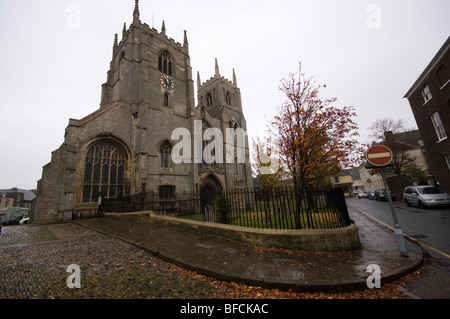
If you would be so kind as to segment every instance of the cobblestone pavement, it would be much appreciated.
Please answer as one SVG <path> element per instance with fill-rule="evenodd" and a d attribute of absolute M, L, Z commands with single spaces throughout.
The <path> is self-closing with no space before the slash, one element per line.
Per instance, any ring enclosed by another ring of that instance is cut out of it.
<path fill-rule="evenodd" d="M 311 294 L 266 289 L 233 283 L 221 282 L 181 268 L 161 260 L 136 247 L 125 242 L 99 233 L 74 223 L 39 225 L 40 226 L 28 225 L 4 227 L 0 239 L 0 299 L 24 299 L 28 298 L 49 299 L 58 298 L 75 299 L 118 299 L 122 298 L 133 299 L 155 298 L 162 299 L 187 299 L 210 298 L 216 299 L 231 298 L 321 299 L 334 298 L 408 298 L 399 288 L 399 282 L 383 285 L 382 289 L 374 289 L 357 292 L 334 294 L 315 293 Z M 72 264 L 80 265 L 81 275 L 81 289 L 71 289 L 67 287 L 68 272 L 67 267 Z"/>
<path fill-rule="evenodd" d="M 58 298 L 219 298 L 222 294 L 209 283 L 180 272 L 177 268 L 152 256 L 141 250 L 120 240 L 98 234 L 81 226 L 72 223 L 43 226 L 18 226 L 4 227 L 0 242 L 0 298 L 43 298 L 47 299 Z M 81 289 L 68 289 L 66 282 L 71 273 L 65 272 L 70 264 L 80 265 L 81 281 Z"/>

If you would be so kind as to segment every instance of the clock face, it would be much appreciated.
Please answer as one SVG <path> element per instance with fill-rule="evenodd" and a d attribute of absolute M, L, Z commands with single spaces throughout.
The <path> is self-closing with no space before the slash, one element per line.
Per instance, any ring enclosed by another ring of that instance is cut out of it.
<path fill-rule="evenodd" d="M 168 90 L 172 90 L 174 87 L 174 82 L 172 78 L 170 76 L 166 75 L 162 75 L 160 79 L 161 84 L 164 88 Z"/>

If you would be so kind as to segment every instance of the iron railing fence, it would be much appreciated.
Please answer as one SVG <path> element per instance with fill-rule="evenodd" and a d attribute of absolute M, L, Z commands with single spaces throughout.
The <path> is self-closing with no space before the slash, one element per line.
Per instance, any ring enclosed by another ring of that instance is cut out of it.
<path fill-rule="evenodd" d="M 342 190 L 338 188 L 331 190 L 307 190 L 301 193 L 297 193 L 291 188 L 285 187 L 267 191 L 258 189 L 246 190 L 236 190 L 228 191 L 218 194 L 171 194 L 171 198 L 160 198 L 159 194 L 152 192 L 139 194 L 118 199 L 103 199 L 100 209 L 104 212 L 129 212 L 151 210 L 158 214 L 200 221 L 220 223 L 246 227 L 274 229 L 328 229 L 348 226 L 351 222 Z"/>

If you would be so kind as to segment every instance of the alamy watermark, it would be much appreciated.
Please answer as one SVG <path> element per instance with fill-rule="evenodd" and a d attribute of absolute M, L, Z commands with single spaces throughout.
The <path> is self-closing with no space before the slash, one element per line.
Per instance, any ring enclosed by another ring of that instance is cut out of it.
<path fill-rule="evenodd" d="M 366 23 L 367 27 L 371 29 L 377 29 L 381 28 L 381 7 L 377 4 L 370 4 L 369 6 L 368 4 L 366 11 L 369 15 L 367 18 Z"/>
<path fill-rule="evenodd" d="M 79 265 L 75 264 L 71 264 L 66 268 L 66 272 L 70 273 L 66 281 L 67 287 L 72 289 L 75 288 L 81 288 L 81 270 Z"/>
<path fill-rule="evenodd" d="M 77 29 L 81 28 L 81 8 L 79 5 L 75 4 L 70 4 L 67 8 L 67 13 L 69 13 L 69 14 L 66 20 L 66 24 L 68 28 L 73 29 Z"/>
<path fill-rule="evenodd" d="M 176 164 L 185 163 L 205 163 L 210 164 L 215 163 L 219 164 L 226 163 L 246 163 L 246 142 L 247 132 L 241 128 L 225 128 L 225 136 L 219 128 L 210 127 L 203 131 L 203 124 L 202 120 L 194 120 L 194 128 L 193 137 L 188 128 L 178 128 L 174 129 L 171 135 L 171 141 L 180 141 L 174 145 L 171 152 L 172 162 Z M 261 174 L 272 174 L 279 167 L 279 162 L 276 157 L 260 152 L 259 156 L 262 166 Z"/>
<path fill-rule="evenodd" d="M 367 268 L 367 272 L 370 273 L 370 274 L 366 280 L 367 287 L 371 289 L 374 288 L 381 288 L 381 269 L 379 265 L 375 264 L 370 264 Z"/>

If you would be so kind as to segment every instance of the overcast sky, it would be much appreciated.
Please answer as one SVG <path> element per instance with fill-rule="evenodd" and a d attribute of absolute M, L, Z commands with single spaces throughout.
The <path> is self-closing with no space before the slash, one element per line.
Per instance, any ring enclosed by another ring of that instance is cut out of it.
<path fill-rule="evenodd" d="M 265 133 L 267 120 L 273 117 L 275 109 L 285 100 L 279 89 L 280 80 L 298 70 L 298 63 L 302 61 L 304 73 L 328 87 L 322 91 L 322 97 L 337 97 L 337 106 L 351 105 L 355 107 L 362 142 L 367 142 L 367 127 L 378 118 L 390 117 L 406 119 L 410 127 L 415 128 L 416 124 L 407 101 L 403 96 L 450 35 L 450 0 L 343 0 L 339 1 L 269 0 L 178 0 L 164 1 L 140 0 L 140 20 L 159 30 L 164 19 L 167 35 L 182 43 L 183 31 L 187 30 L 194 81 L 199 70 L 202 82 L 214 75 L 214 58 L 218 59 L 221 75 L 232 80 L 232 68 L 236 71 L 250 138 Z M 65 128 L 70 118 L 80 119 L 99 108 L 101 86 L 105 81 L 111 58 L 114 34 L 118 32 L 120 41 L 123 22 L 131 24 L 134 0 L 0 0 L 1 51 L 0 55 L 0 188 L 35 188 L 42 173 L 42 167 L 51 160 L 51 152 L 63 144 Z"/>

